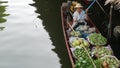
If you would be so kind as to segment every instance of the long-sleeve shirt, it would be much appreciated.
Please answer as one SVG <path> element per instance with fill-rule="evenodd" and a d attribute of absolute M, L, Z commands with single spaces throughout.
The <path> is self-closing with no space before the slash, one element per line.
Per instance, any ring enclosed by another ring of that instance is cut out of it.
<path fill-rule="evenodd" d="M 85 11 L 83 9 L 80 13 L 77 11 L 75 11 L 73 15 L 73 19 L 74 21 L 77 20 L 77 22 L 85 22 L 86 16 Z M 79 19 L 80 16 L 80 21 Z"/>

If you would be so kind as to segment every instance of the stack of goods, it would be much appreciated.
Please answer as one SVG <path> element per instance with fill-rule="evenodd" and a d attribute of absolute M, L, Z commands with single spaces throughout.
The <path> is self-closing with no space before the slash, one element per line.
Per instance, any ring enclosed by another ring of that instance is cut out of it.
<path fill-rule="evenodd" d="M 96 30 L 95 27 L 91 27 L 87 25 L 81 25 L 77 27 L 76 30 L 81 32 L 82 37 L 85 38 L 87 38 L 85 37 L 92 33 L 95 33 Z"/>
<path fill-rule="evenodd" d="M 115 56 L 109 55 L 107 55 L 101 58 L 100 59 L 104 68 L 120 68 L 120 62 Z"/>
<path fill-rule="evenodd" d="M 88 41 L 83 38 L 74 38 L 70 40 L 70 43 L 71 47 L 75 47 L 77 46 L 84 47 L 82 46 L 89 47 L 89 45 L 90 45 Z"/>
<path fill-rule="evenodd" d="M 75 48 L 77 49 L 73 50 L 73 54 L 74 56 L 77 60 L 75 63 L 75 67 L 78 68 L 94 68 L 94 66 L 91 61 L 88 55 L 84 49 L 85 48 Z M 97 60 L 92 61 L 94 62 L 97 68 L 101 68 L 100 62 L 101 61 Z M 90 50 L 91 49 L 87 48 L 89 54 L 90 54 Z"/>
<path fill-rule="evenodd" d="M 107 55 L 112 55 L 112 50 L 108 47 L 100 46 L 102 47 L 93 47 L 92 50 L 92 55 L 97 56 L 95 57 L 99 58 L 103 57 Z"/>
<path fill-rule="evenodd" d="M 74 31 L 76 32 L 72 31 L 70 32 L 70 36 L 75 37 L 79 36 L 80 38 L 81 34 L 80 31 Z"/>
<path fill-rule="evenodd" d="M 108 46 L 104 46 L 107 45 L 107 39 L 99 33 L 95 33 L 95 29 L 92 27 L 91 29 L 88 25 L 87 28 L 85 25 L 83 30 L 83 28 L 80 28 L 84 26 L 78 26 L 80 27 L 76 29 L 76 35 L 75 33 L 71 31 L 69 39 L 69 42 L 71 49 L 72 54 L 75 59 L 75 68 L 119 68 L 120 64 L 120 62 L 114 55 L 113 57 L 113 52 L 109 45 Z M 87 37 L 83 37 L 82 33 L 83 34 L 86 34 L 84 33 L 88 34 Z M 86 32 L 90 30 L 91 30 L 91 32 Z"/>
<path fill-rule="evenodd" d="M 100 34 L 96 33 L 92 33 L 94 34 L 89 35 L 87 38 L 89 42 L 93 45 L 105 45 L 107 43 L 107 39 Z"/>

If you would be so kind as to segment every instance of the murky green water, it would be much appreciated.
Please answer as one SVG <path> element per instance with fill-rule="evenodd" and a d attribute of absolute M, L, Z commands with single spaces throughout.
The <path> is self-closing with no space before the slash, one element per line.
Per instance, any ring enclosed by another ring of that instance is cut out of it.
<path fill-rule="evenodd" d="M 71 65 L 70 64 L 68 56 L 67 57 L 67 52 L 65 47 L 64 40 L 62 32 L 61 24 L 60 11 L 60 6 L 61 4 L 57 1 L 51 2 L 53 1 L 46 1 L 42 0 L 38 1 L 26 0 L 0 0 L 3 2 L 3 1 L 7 1 L 8 3 L 0 3 L 0 7 L 3 6 L 7 6 L 3 8 L 5 9 L 4 10 L 3 14 L 10 14 L 1 18 L 4 18 L 4 20 L 0 25 L 2 29 L 1 28 L 0 35 L 0 68 L 70 68 Z M 52 4 L 59 4 L 56 8 L 52 7 L 55 6 Z M 5 28 L 2 28 L 3 26 Z"/>

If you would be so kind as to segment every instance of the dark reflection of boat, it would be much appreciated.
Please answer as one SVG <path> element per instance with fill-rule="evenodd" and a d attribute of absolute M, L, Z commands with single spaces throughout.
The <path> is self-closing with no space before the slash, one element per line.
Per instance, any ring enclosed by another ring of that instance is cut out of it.
<path fill-rule="evenodd" d="M 5 19 L 5 16 L 7 16 L 10 15 L 5 13 L 6 9 L 7 6 L 0 5 L 0 23 L 4 23 L 8 20 Z M 0 31 L 4 29 L 5 27 L 4 26 L 0 26 Z M 8 3 L 6 2 L 1 1 L 3 2 L 1 2 L 0 0 L 0 4 L 4 3 Z"/>
<path fill-rule="evenodd" d="M 66 46 L 68 53 L 71 62 L 72 68 L 75 68 L 75 63 L 76 63 L 77 59 L 75 58 L 75 55 L 73 54 L 73 51 L 70 49 L 75 48 L 71 46 L 72 44 L 70 44 L 70 35 L 69 35 L 69 29 L 68 29 L 68 26 L 69 26 L 69 28 L 71 28 L 73 30 L 73 32 L 75 32 L 74 29 L 71 26 L 70 24 L 73 22 L 72 18 L 71 19 L 69 15 L 70 15 L 70 10 L 68 9 L 68 4 L 67 3 L 63 3 L 61 7 L 62 28 L 63 28 L 64 39 L 65 39 Z M 100 33 L 99 31 L 89 17 L 87 22 L 89 23 L 89 26 L 95 27 L 96 29 L 95 33 Z M 105 47 L 109 47 L 109 49 L 111 49 L 111 47 L 109 46 L 109 44 L 106 44 Z M 84 38 L 88 40 L 87 38 L 83 37 L 82 35 L 80 38 Z M 113 56 L 112 54 L 111 56 Z M 93 45 L 91 44 L 93 46 Z M 92 48 L 90 47 L 90 48 Z M 77 37 L 78 38 L 78 37 Z M 108 42 L 109 43 L 109 42 Z M 104 47 L 104 46 L 103 47 Z M 84 47 L 83 47 L 84 48 Z M 111 50 L 112 51 L 112 50 Z M 83 67 L 82 67 L 83 68 Z M 88 67 L 89 68 L 89 67 Z M 103 67 L 102 68 L 103 68 Z"/>
<path fill-rule="evenodd" d="M 59 68 L 71 68 L 70 63 L 68 56 L 67 51 L 64 45 L 65 45 L 64 41 L 64 37 L 63 37 L 61 24 L 60 13 L 60 6 L 62 2 L 63 1 L 54 0 L 50 1 L 52 0 L 33 0 L 36 2 L 33 4 L 31 4 L 37 8 L 36 13 L 40 14 L 41 15 L 37 17 L 43 20 L 43 22 L 42 22 L 44 27 L 49 34 L 53 43 L 53 44 L 55 47 L 56 48 L 52 49 L 58 56 L 60 58 L 59 62 L 61 65 L 61 67 Z"/>

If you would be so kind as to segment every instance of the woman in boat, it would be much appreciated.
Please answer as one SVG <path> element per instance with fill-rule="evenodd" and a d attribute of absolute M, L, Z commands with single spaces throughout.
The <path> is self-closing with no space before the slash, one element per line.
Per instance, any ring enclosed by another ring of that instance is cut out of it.
<path fill-rule="evenodd" d="M 80 25 L 86 25 L 87 24 L 86 19 L 87 21 L 87 13 L 85 13 L 84 9 L 83 11 L 83 6 L 79 3 L 77 4 L 76 4 L 75 8 L 76 10 L 73 15 L 73 25 L 72 26 L 74 29 Z M 88 11 L 87 9 L 86 12 Z"/>

